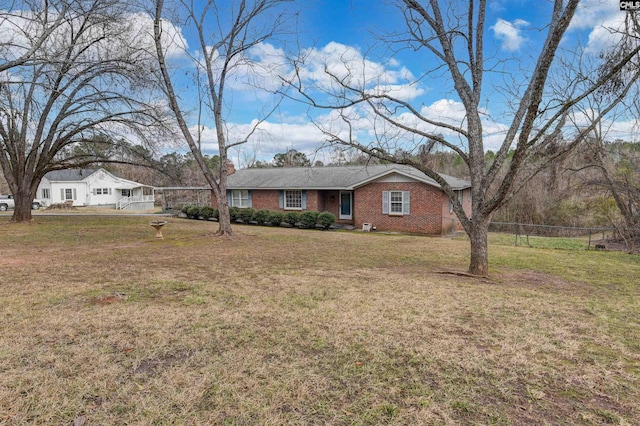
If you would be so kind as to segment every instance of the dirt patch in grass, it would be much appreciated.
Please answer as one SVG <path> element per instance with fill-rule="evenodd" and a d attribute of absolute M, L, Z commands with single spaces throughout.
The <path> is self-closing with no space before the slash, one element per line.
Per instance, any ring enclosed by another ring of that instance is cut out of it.
<path fill-rule="evenodd" d="M 489 280 L 436 273 L 445 270 L 464 270 L 468 248 L 466 242 L 435 238 L 237 226 L 233 241 L 205 237 L 216 230 L 216 223 L 171 219 L 163 229 L 165 240 L 157 241 L 144 218 L 46 217 L 35 227 L 1 226 L 3 275 L 13 278 L 0 288 L 0 422 L 8 424 L 72 424 L 77 418 L 89 424 L 237 424 L 373 425 L 384 424 L 640 424 L 640 324 L 638 320 L 640 261 L 620 253 L 553 251 L 491 247 L 493 269 Z M 30 259 L 26 269 L 20 259 Z"/>

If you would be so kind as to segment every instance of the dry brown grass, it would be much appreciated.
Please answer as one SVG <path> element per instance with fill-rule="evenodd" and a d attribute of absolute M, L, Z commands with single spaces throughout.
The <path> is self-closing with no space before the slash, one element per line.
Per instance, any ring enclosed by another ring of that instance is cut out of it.
<path fill-rule="evenodd" d="M 41 217 L 31 225 L 8 225 L 0 218 L 2 284 L 0 288 L 0 424 L 219 424 L 223 425 L 532 424 L 640 424 L 640 327 L 638 315 L 640 262 L 637 257 L 614 253 L 555 251 L 496 246 L 491 248 L 493 269 L 490 281 L 437 273 L 444 270 L 464 271 L 467 260 L 467 243 L 436 238 L 237 226 L 234 241 L 210 238 L 217 224 L 171 218 L 163 230 L 165 240 L 155 240 L 147 218 L 77 217 Z"/>

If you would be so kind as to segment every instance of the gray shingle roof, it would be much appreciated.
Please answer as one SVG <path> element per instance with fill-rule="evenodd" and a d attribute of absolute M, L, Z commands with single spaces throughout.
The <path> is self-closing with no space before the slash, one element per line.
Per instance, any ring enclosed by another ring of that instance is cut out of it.
<path fill-rule="evenodd" d="M 274 168 L 241 169 L 228 177 L 228 189 L 271 189 L 275 190 L 286 189 L 338 189 L 349 190 L 392 173 L 398 173 L 437 187 L 440 185 L 420 171 L 410 166 L 390 164 L 386 165 L 324 167 Z M 470 187 L 470 183 L 465 180 L 442 174 L 440 175 L 455 189 L 462 189 Z"/>
<path fill-rule="evenodd" d="M 46 178 L 51 181 L 80 181 L 90 176 L 94 173 L 98 171 L 98 169 L 66 169 L 64 170 L 58 170 L 49 172 L 45 174 Z"/>

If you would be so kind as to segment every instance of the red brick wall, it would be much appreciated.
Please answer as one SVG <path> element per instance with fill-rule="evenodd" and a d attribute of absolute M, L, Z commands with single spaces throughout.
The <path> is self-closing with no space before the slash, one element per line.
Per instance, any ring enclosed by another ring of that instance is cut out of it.
<path fill-rule="evenodd" d="M 279 190 L 251 190 L 252 206 L 255 210 L 266 209 L 273 211 L 286 211 L 279 207 Z M 306 192 L 307 206 L 306 210 L 325 211 L 327 204 L 332 202 L 328 196 L 326 195 L 327 191 L 307 190 Z M 217 204 L 215 201 L 215 197 L 212 197 L 213 206 L 217 208 Z M 338 209 L 336 206 L 335 211 L 328 210 L 337 215 Z"/>
<path fill-rule="evenodd" d="M 252 207 L 257 210 L 263 209 L 267 209 L 272 211 L 279 210 L 279 191 L 269 190 L 251 190 L 252 203 Z"/>
<path fill-rule="evenodd" d="M 339 221 L 339 191 L 321 191 L 320 194 L 322 195 L 324 202 L 323 209 L 319 211 L 326 211 L 332 213 L 336 217 L 336 221 Z"/>
<path fill-rule="evenodd" d="M 361 228 L 363 223 L 370 223 L 380 231 L 388 231 L 411 232 L 431 234 L 442 234 L 442 207 L 444 194 L 436 188 L 419 182 L 374 182 L 363 187 L 356 189 L 354 195 L 354 216 L 356 228 Z M 410 191 L 410 215 L 395 216 L 382 213 L 382 191 Z"/>
<path fill-rule="evenodd" d="M 443 196 L 442 213 L 442 220 L 443 222 L 442 227 L 443 233 L 448 233 L 452 232 L 452 224 L 455 228 L 455 231 L 463 231 L 464 229 L 462 225 L 454 212 L 450 210 L 450 205 L 449 201 L 447 197 Z M 466 188 L 463 192 L 463 208 L 468 217 L 471 217 L 472 206 L 471 199 L 471 190 Z"/>

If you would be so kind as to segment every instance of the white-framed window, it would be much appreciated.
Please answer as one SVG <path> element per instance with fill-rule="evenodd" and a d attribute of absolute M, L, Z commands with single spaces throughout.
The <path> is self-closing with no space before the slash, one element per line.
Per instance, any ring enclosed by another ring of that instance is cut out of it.
<path fill-rule="evenodd" d="M 42 198 L 45 199 L 50 199 L 50 189 L 48 188 L 42 188 Z"/>
<path fill-rule="evenodd" d="M 298 210 L 302 210 L 302 190 L 284 190 L 284 209 Z"/>
<path fill-rule="evenodd" d="M 75 188 L 61 188 L 61 199 L 64 200 L 76 200 L 77 198 L 77 192 Z"/>
<path fill-rule="evenodd" d="M 251 207 L 250 199 L 248 190 L 231 190 L 231 206 L 241 208 L 247 208 Z"/>
<path fill-rule="evenodd" d="M 402 214 L 403 210 L 403 191 L 389 191 L 390 205 L 390 214 Z"/>
<path fill-rule="evenodd" d="M 96 188 L 95 190 L 95 194 L 98 195 L 110 195 L 111 193 L 111 188 Z"/>
<path fill-rule="evenodd" d="M 122 189 L 121 192 L 121 196 L 124 197 L 131 197 L 132 195 L 132 190 L 128 189 Z"/>
<path fill-rule="evenodd" d="M 410 215 L 410 191 L 383 191 L 382 196 L 382 213 L 389 215 Z"/>

